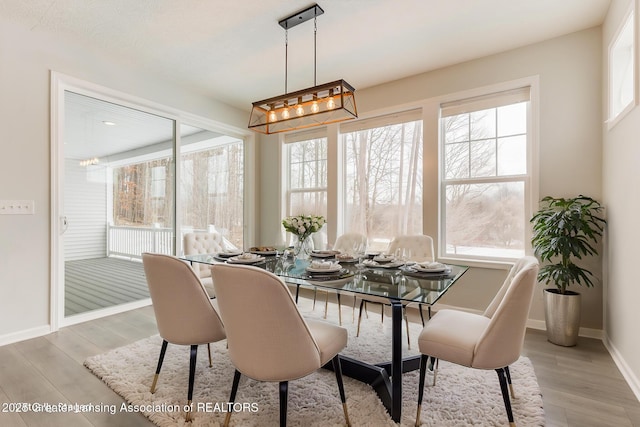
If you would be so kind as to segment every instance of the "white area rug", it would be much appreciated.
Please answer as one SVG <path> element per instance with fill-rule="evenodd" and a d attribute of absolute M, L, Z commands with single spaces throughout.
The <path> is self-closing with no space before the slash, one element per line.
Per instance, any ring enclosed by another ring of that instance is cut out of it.
<path fill-rule="evenodd" d="M 187 346 L 169 345 L 155 394 L 149 392 L 160 349 L 161 337 L 156 336 L 86 359 L 85 365 L 131 405 L 154 405 L 142 411 L 150 420 L 159 426 L 185 426 L 183 407 L 187 399 L 189 352 Z M 440 362 L 436 387 L 430 386 L 431 372 L 427 374 L 421 420 L 424 426 L 504 426 L 508 425 L 496 371 L 481 371 Z M 320 427 L 345 425 L 334 373 L 322 369 L 308 377 L 289 383 L 288 426 Z M 227 355 L 225 341 L 212 345 L 213 367 L 209 369 L 206 346 L 199 347 L 195 384 L 191 427 L 222 425 L 225 415 L 223 411 L 229 396 L 234 369 Z M 237 403 L 245 404 L 246 410 L 232 413 L 231 426 L 274 426 L 279 424 L 278 383 L 261 383 L 242 377 L 236 399 Z M 343 354 L 373 363 L 390 360 L 390 318 L 381 323 L 379 315 L 370 315 L 369 319 L 363 318 L 360 336 L 356 337 L 356 325 L 351 322 L 351 308 L 343 307 L 343 326 L 349 330 L 349 344 Z M 517 398 L 511 400 L 517 426 L 544 426 L 544 416 L 541 394 L 532 365 L 528 358 L 523 357 L 510 367 Z M 344 376 L 349 415 L 354 426 L 396 426 L 370 386 Z M 403 404 L 401 425 L 414 425 L 418 387 L 418 371 L 403 375 Z M 324 307 L 321 303 L 313 312 L 310 302 L 301 299 L 301 311 L 306 316 L 321 319 Z M 411 336 L 414 349 L 421 327 L 411 323 Z M 337 306 L 331 304 L 329 321 L 337 322 Z M 406 336 L 403 336 L 403 356 L 418 353 L 406 349 Z"/>

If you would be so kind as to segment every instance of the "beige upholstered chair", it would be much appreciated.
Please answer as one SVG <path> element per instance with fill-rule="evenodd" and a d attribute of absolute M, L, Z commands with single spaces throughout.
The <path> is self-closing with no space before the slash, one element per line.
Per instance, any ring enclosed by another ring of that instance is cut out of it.
<path fill-rule="evenodd" d="M 428 261 L 433 262 L 435 258 L 434 246 L 432 237 L 425 235 L 404 235 L 395 237 L 389 244 L 386 253 L 391 254 L 398 254 L 405 257 L 405 261 L 423 262 Z M 359 335 L 363 306 L 366 311 L 366 303 L 372 303 L 381 304 L 382 318 L 384 320 L 384 305 L 388 304 L 388 300 L 381 298 L 376 298 L 368 297 L 360 302 L 357 331 L 357 336 Z M 408 304 L 404 306 L 405 312 L 405 320 L 407 332 L 407 340 L 409 348 L 411 348 L 408 319 L 406 313 L 406 308 L 413 304 Z M 422 308 L 422 304 L 418 304 L 418 308 L 422 321 L 423 327 L 425 323 Z"/>
<path fill-rule="evenodd" d="M 224 238 L 220 233 L 216 232 L 206 233 L 202 231 L 197 233 L 185 233 L 183 240 L 184 255 L 211 254 L 220 252 L 225 249 Z M 192 267 L 199 277 L 210 297 L 215 297 L 210 269 L 207 265 L 199 263 L 194 263 Z"/>
<path fill-rule="evenodd" d="M 528 316 L 539 267 L 537 260 L 532 257 L 522 257 L 512 268 L 503 285 L 482 315 L 449 309 L 441 310 L 433 316 L 423 329 L 418 339 L 421 356 L 416 426 L 420 426 L 420 415 L 427 361 L 430 357 L 436 361 L 440 359 L 460 365 L 478 369 L 491 369 L 497 372 L 507 414 L 510 425 L 515 426 L 509 395 L 508 387 L 514 395 L 508 366 L 519 359 L 522 349 Z M 434 370 L 434 386 L 437 372 Z"/>
<path fill-rule="evenodd" d="M 273 274 L 257 267 L 238 265 L 219 264 L 211 267 L 220 313 L 226 329 L 229 354 L 236 369 L 229 402 L 234 402 L 241 374 L 259 381 L 280 382 L 280 426 L 286 426 L 288 382 L 309 375 L 332 360 L 346 421 L 350 425 L 343 386 L 339 353 L 347 345 L 347 332 L 344 328 L 321 321 L 303 319 L 287 286 L 282 280 Z M 231 415 L 230 411 L 225 421 L 227 426 Z"/>
<path fill-rule="evenodd" d="M 427 235 L 401 235 L 403 236 L 398 236 L 391 241 L 386 252 L 390 254 L 395 254 L 397 250 L 402 250 L 411 251 L 411 254 L 408 256 L 408 260 L 417 262 L 434 261 L 435 257 L 433 239 Z"/>
<path fill-rule="evenodd" d="M 154 394 L 168 343 L 190 346 L 190 363 L 188 389 L 188 404 L 192 402 L 197 353 L 198 345 L 220 341 L 225 338 L 225 332 L 220 318 L 214 307 L 210 298 L 194 271 L 187 263 L 173 256 L 160 254 L 143 253 L 142 259 L 159 333 L 163 340 L 156 371 L 150 391 Z M 208 345 L 209 355 L 209 365 L 212 366 L 210 349 Z M 186 419 L 190 421 L 190 412 L 187 412 Z"/>
<path fill-rule="evenodd" d="M 367 247 L 367 237 L 360 233 L 346 233 L 341 235 L 337 238 L 335 243 L 333 247 L 334 250 L 338 250 L 342 252 L 349 253 L 353 253 L 355 245 L 362 245 L 365 251 Z"/>
<path fill-rule="evenodd" d="M 339 236 L 333 246 L 333 250 L 339 251 L 343 253 L 358 255 L 354 253 L 355 248 L 359 248 L 364 252 L 367 248 L 367 237 L 360 233 L 354 233 L 346 233 Z M 339 321 L 340 325 L 342 325 L 342 319 L 341 300 L 340 295 L 348 295 L 353 297 L 352 314 L 352 319 L 353 321 L 355 310 L 356 298 L 354 294 L 350 292 L 341 292 L 339 295 L 336 291 L 338 305 Z M 329 290 L 323 290 L 325 293 L 325 310 L 324 317 L 327 318 L 328 308 Z M 315 310 L 317 288 L 314 292 L 313 306 Z"/>

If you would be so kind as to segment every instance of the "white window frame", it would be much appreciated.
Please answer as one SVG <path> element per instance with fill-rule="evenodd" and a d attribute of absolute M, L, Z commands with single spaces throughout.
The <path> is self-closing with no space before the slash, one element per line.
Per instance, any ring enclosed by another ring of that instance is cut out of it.
<path fill-rule="evenodd" d="M 438 104 L 438 112 L 440 105 L 508 91 L 528 86 L 530 87 L 530 99 L 528 111 L 527 134 L 527 171 L 526 176 L 510 179 L 506 177 L 494 177 L 493 181 L 523 181 L 525 185 L 524 196 L 524 204 L 525 254 L 532 254 L 532 246 L 526 244 L 531 238 L 531 228 L 529 224 L 529 219 L 533 214 L 537 205 L 538 195 L 539 168 L 538 164 L 539 130 L 539 76 L 534 76 L 445 96 L 429 102 Z M 446 225 L 444 208 L 446 201 L 444 171 L 444 156 L 439 113 L 437 120 L 438 132 L 437 140 L 438 152 L 438 227 L 437 250 L 439 259 L 446 262 L 462 261 L 469 266 L 504 268 L 510 264 L 515 259 L 504 258 L 451 255 L 447 254 L 445 234 Z M 477 183 L 486 182 L 486 178 L 479 178 Z M 425 120 L 425 129 L 428 124 Z"/>
<path fill-rule="evenodd" d="M 284 167 L 282 176 L 283 182 L 284 197 L 283 216 L 287 216 L 291 215 L 291 198 L 293 194 L 317 192 L 325 192 L 327 196 L 327 204 L 329 204 L 329 171 L 327 171 L 326 184 L 324 187 L 308 187 L 301 189 L 291 189 L 290 160 L 289 144 L 318 139 L 327 139 L 327 150 L 329 151 L 329 142 L 326 128 L 322 127 L 317 129 L 285 134 L 281 141 L 283 146 L 282 155 L 283 153 L 283 163 Z M 327 169 L 330 162 L 330 154 L 328 151 L 327 156 Z M 314 212 L 309 212 L 309 214 L 317 214 Z"/>
<path fill-rule="evenodd" d="M 607 121 L 608 129 L 611 129 L 631 111 L 638 104 L 638 84 L 637 31 L 634 2 L 630 2 L 630 6 L 620 23 L 608 47 L 608 112 Z M 624 91 L 631 94 L 631 98 L 623 105 L 619 105 L 618 95 L 625 85 L 630 86 Z M 633 69 L 625 73 L 629 66 Z"/>

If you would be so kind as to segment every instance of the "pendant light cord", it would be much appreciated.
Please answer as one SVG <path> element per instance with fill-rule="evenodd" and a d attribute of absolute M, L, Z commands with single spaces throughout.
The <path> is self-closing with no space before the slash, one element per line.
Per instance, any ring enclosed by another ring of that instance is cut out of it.
<path fill-rule="evenodd" d="M 285 32 L 285 92 L 286 95 L 288 93 L 287 88 L 288 66 L 288 29 L 286 29 Z"/>
<path fill-rule="evenodd" d="M 317 71 L 317 16 L 318 15 L 314 16 L 314 86 L 317 86 L 317 81 L 316 77 Z"/>

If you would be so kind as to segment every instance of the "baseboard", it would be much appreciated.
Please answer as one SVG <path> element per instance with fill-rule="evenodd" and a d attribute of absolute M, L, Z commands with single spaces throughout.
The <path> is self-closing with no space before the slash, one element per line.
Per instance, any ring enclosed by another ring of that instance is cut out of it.
<path fill-rule="evenodd" d="M 610 354 L 613 360 L 638 400 L 640 403 L 640 379 L 636 377 L 632 370 L 628 365 L 623 357 L 614 345 L 610 341 L 606 333 L 605 333 L 602 340 L 606 348 Z"/>
<path fill-rule="evenodd" d="M 7 334 L 0 336 L 0 346 L 2 346 L 18 342 L 43 336 L 48 334 L 52 332 L 50 325 L 45 325 L 34 328 Z"/>

